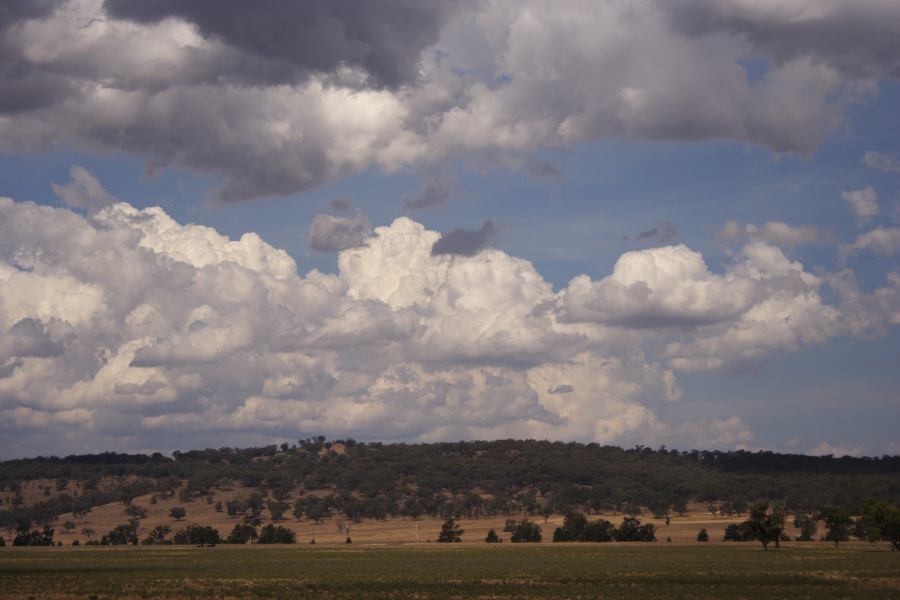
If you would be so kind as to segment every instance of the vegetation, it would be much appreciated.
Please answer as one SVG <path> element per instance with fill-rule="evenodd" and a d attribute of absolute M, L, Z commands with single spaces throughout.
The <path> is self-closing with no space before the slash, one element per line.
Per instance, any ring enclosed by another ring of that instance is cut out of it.
<path fill-rule="evenodd" d="M 111 552 L 90 547 L 57 549 L 51 552 L 25 548 L 0 552 L 0 589 L 7 598 L 89 598 L 93 596 L 110 600 L 130 598 L 362 598 L 429 599 L 475 597 L 490 598 L 670 598 L 715 599 L 750 598 L 882 599 L 900 596 L 896 553 L 870 550 L 866 547 L 804 545 L 784 546 L 776 556 L 747 546 L 694 544 L 677 548 L 647 545 L 637 555 L 632 549 L 608 545 L 599 546 L 503 544 L 457 550 L 457 544 L 424 544 L 414 548 L 368 548 L 301 544 L 292 546 L 185 548 L 176 553 L 159 546 L 140 546 L 127 552 Z"/>
<path fill-rule="evenodd" d="M 813 457 L 765 452 L 684 451 L 638 447 L 627 449 L 589 444 L 513 440 L 428 444 L 362 444 L 349 439 L 331 443 L 320 437 L 301 440 L 297 444 L 244 449 L 224 448 L 150 455 L 106 454 L 22 459 L 0 462 L 0 489 L 16 492 L 29 480 L 49 477 L 59 482 L 46 498 L 27 504 L 18 500 L 0 508 L 0 527 L 13 527 L 24 519 L 37 526 L 52 523 L 59 514 L 73 513 L 76 521 L 97 505 L 128 501 L 146 493 L 165 498 L 176 494 L 185 502 L 203 497 L 210 501 L 216 489 L 236 483 L 259 489 L 270 497 L 244 497 L 224 503 L 223 510 L 235 518 L 266 509 L 279 519 L 286 515 L 320 521 L 337 511 L 355 520 L 395 517 L 511 515 L 516 514 L 547 518 L 553 512 L 613 510 L 637 517 L 644 510 L 663 517 L 684 510 L 687 501 L 707 502 L 718 515 L 743 514 L 751 502 L 777 501 L 785 511 L 813 514 L 830 505 L 858 515 L 868 497 L 900 502 L 900 457 L 862 458 Z M 284 501 L 294 489 L 326 492 L 302 496 L 290 506 Z"/>
<path fill-rule="evenodd" d="M 534 543 L 542 541 L 542 537 L 541 528 L 536 524 L 526 519 L 517 523 L 509 540 L 514 543 Z"/>
<path fill-rule="evenodd" d="M 440 543 L 458 543 L 462 541 L 461 537 L 465 530 L 458 528 L 454 518 L 451 517 L 443 523 L 437 541 Z"/>
<path fill-rule="evenodd" d="M 697 541 L 700 542 L 708 542 L 709 540 L 709 535 L 706 529 L 707 528 L 702 528 L 698 533 L 697 537 Z"/>

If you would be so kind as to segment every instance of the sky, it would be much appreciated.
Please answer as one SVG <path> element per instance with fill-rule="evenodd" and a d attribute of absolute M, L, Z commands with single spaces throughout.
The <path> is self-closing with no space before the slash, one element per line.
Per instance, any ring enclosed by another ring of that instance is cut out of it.
<path fill-rule="evenodd" d="M 106 451 L 149 451 L 278 443 L 314 435 L 384 441 L 532 438 L 612 444 L 874 456 L 900 453 L 900 7 L 896 0 L 664 0 L 552 1 L 273 0 L 4 0 L 0 16 L 0 458 Z"/>

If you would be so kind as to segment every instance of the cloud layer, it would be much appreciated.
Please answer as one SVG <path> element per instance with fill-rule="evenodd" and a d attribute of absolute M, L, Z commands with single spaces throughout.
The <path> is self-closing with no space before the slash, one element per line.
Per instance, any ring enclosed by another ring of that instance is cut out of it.
<path fill-rule="evenodd" d="M 478 166 L 503 165 L 534 171 L 536 149 L 561 149 L 607 136 L 686 141 L 728 138 L 761 145 L 775 151 L 808 155 L 841 120 L 845 103 L 877 90 L 877 80 L 900 74 L 900 8 L 888 0 L 771 3 L 644 0 L 636 3 L 531 0 L 523 3 L 455 1 L 431 4 L 394 0 L 367 5 L 344 1 L 272 2 L 250 8 L 243 2 L 46 0 L 8 3 L 0 22 L 0 82 L 0 144 L 6 150 L 42 149 L 61 142 L 146 156 L 152 171 L 172 164 L 221 176 L 220 201 L 238 201 L 261 196 L 293 194 L 374 166 L 388 172 L 410 167 L 431 168 L 447 160 L 462 159 Z M 430 183 L 419 197 L 408 199 L 409 208 L 433 206 L 446 200 L 447 188 Z M 767 65 L 760 74 L 749 72 L 750 63 Z"/>
<path fill-rule="evenodd" d="M 250 233 L 231 241 L 208 227 L 178 224 L 158 208 L 138 209 L 116 202 L 85 217 L 66 209 L 0 200 L 0 454 L 15 455 L 106 448 L 166 448 L 221 443 L 225 438 L 247 442 L 321 432 L 365 438 L 436 440 L 514 436 L 688 445 L 747 446 L 754 435 L 736 416 L 712 414 L 707 422 L 663 420 L 659 410 L 682 398 L 676 371 L 743 368 L 775 353 L 822 342 L 836 335 L 876 335 L 900 319 L 900 274 L 892 274 L 884 287 L 868 294 L 857 289 L 851 271 L 816 276 L 767 241 L 752 238 L 720 273 L 712 271 L 700 254 L 681 244 L 625 253 L 607 277 L 580 276 L 556 292 L 529 263 L 491 247 L 472 255 L 432 253 L 442 235 L 404 217 L 374 230 L 365 244 L 339 252 L 339 274 L 299 273 L 293 258 Z M 824 287 L 834 290 L 835 303 L 825 301 Z"/>

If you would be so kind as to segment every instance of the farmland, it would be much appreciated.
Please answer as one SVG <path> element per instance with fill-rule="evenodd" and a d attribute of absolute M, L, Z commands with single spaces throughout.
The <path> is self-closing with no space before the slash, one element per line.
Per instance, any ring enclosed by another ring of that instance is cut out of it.
<path fill-rule="evenodd" d="M 712 545 L 651 544 L 455 545 L 424 544 L 403 546 L 355 545 L 242 546 L 238 547 L 7 548 L 0 551 L 0 588 L 5 598 L 212 598 L 216 597 L 325 598 L 632 598 L 643 597 L 666 598 L 882 598 L 900 596 L 900 555 L 888 551 L 884 545 L 848 544 L 836 549 L 829 544 L 793 545 L 764 553 L 758 544 Z"/>

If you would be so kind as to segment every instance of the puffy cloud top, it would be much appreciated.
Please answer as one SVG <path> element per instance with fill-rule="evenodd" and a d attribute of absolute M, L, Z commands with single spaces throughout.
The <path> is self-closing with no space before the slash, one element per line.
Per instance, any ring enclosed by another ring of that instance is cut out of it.
<path fill-rule="evenodd" d="M 529 262 L 490 248 L 472 256 L 432 254 L 440 235 L 405 217 L 375 230 L 366 245 L 341 251 L 337 276 L 313 271 L 301 277 L 292 258 L 250 233 L 232 241 L 208 227 L 179 224 L 159 208 L 138 209 L 120 202 L 87 217 L 64 209 L 0 199 L 0 452 L 10 455 L 108 448 L 178 447 L 191 434 L 194 445 L 220 442 L 223 434 L 246 443 L 323 431 L 356 437 L 424 440 L 514 436 L 587 439 L 618 443 L 641 441 L 746 445 L 754 436 L 738 418 L 699 423 L 666 422 L 658 416 L 658 406 L 682 398 L 674 370 L 733 368 L 844 333 L 870 335 L 900 320 L 900 276 L 872 294 L 861 293 L 847 274 L 816 277 L 775 247 L 759 240 L 748 243 L 720 275 L 712 271 L 699 253 L 681 245 L 625 253 L 608 276 L 594 281 L 584 274 L 556 293 Z M 827 304 L 819 291 L 826 284 L 836 289 L 839 304 Z"/>

